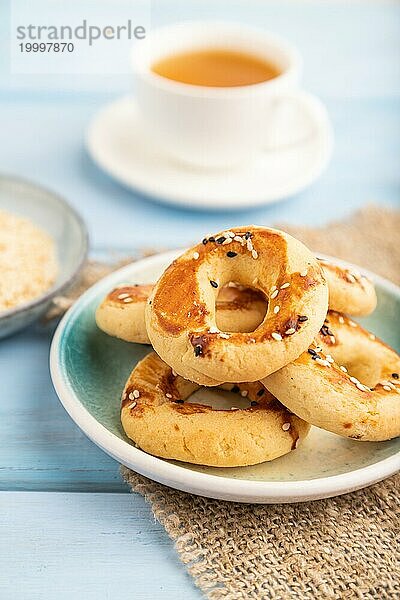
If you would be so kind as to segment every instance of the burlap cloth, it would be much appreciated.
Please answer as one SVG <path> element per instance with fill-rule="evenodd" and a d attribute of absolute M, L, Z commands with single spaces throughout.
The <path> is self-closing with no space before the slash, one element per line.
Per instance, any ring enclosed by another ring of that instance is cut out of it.
<path fill-rule="evenodd" d="M 400 598 L 400 546 L 398 539 L 400 515 L 399 502 L 400 474 L 370 488 L 332 499 L 292 505 L 246 505 L 202 498 L 165 487 L 122 467 L 121 472 L 133 491 L 142 494 L 149 503 L 156 518 L 164 527 L 174 542 L 178 554 L 197 586 L 212 600 L 312 598 Z M 345 222 L 335 223 L 319 230 L 280 225 L 303 241 L 312 249 L 358 263 L 400 284 L 400 214 L 371 205 Z"/>

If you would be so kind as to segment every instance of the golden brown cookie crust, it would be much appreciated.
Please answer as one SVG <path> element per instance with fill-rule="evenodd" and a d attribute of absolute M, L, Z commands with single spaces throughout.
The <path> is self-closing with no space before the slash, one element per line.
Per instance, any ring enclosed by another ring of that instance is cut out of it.
<path fill-rule="evenodd" d="M 251 407 L 244 409 L 216 410 L 206 405 L 184 402 L 199 386 L 174 374 L 171 369 L 153 351 L 135 366 L 126 384 L 122 396 L 121 421 L 127 436 L 146 452 L 160 457 L 198 464 L 221 467 L 244 466 L 272 460 L 293 450 L 309 431 L 309 425 L 284 408 L 259 382 L 222 386 L 248 398 Z"/>
<path fill-rule="evenodd" d="M 129 285 L 112 290 L 103 300 L 96 311 L 96 320 L 99 327 L 108 334 L 126 341 L 136 343 L 150 344 L 145 323 L 145 310 L 148 299 L 154 286 L 150 285 Z M 263 294 L 252 289 L 231 282 L 220 289 L 216 302 L 216 325 L 221 332 L 248 332 L 253 331 L 259 326 L 266 314 L 267 306 Z M 329 308 L 352 315 L 366 315 L 373 311 L 376 305 L 376 294 L 373 284 L 366 278 L 345 268 L 327 262 L 318 258 L 328 283 L 329 293 Z"/>
<path fill-rule="evenodd" d="M 323 259 L 319 259 L 321 265 L 322 265 L 329 289 L 329 308 L 338 312 L 344 313 L 355 316 L 365 316 L 371 313 L 375 310 L 377 302 L 377 298 L 374 285 L 369 279 L 353 269 L 343 267 L 327 261 Z"/>
<path fill-rule="evenodd" d="M 97 309 L 96 314 L 96 321 L 99 328 L 109 335 L 122 339 L 129 342 L 150 344 L 145 323 L 145 308 L 153 286 L 147 285 L 117 287 L 106 296 Z M 223 287 L 216 300 L 216 324 L 220 331 L 228 332 L 232 331 L 241 332 L 253 331 L 262 321 L 266 313 L 267 307 L 265 300 L 262 294 L 250 288 L 245 288 L 231 284 Z"/>
<path fill-rule="evenodd" d="M 331 310 L 314 344 L 295 361 L 263 380 L 266 387 L 289 409 L 312 424 L 337 434 L 357 440 L 374 441 L 388 440 L 400 435 L 400 356 L 392 349 L 374 335 L 346 316 Z"/>
<path fill-rule="evenodd" d="M 322 324 L 328 307 L 328 290 L 322 270 L 315 257 L 304 245 L 281 231 L 254 226 L 245 228 L 236 228 L 211 237 L 186 252 L 168 267 L 155 286 L 146 309 L 146 328 L 154 350 L 181 376 L 197 383 L 211 386 L 226 382 L 255 381 L 264 377 L 297 357 L 312 341 Z M 248 333 L 221 333 L 216 326 L 215 301 L 217 291 L 211 283 L 213 281 L 221 287 L 231 281 L 259 290 L 268 300 L 268 310 L 265 318 L 255 331 Z"/>

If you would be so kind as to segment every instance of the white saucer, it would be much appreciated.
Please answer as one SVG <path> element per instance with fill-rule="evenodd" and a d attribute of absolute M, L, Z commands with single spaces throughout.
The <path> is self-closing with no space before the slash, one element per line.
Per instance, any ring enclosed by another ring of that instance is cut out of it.
<path fill-rule="evenodd" d="M 142 129 L 135 102 L 132 97 L 124 97 L 107 106 L 96 115 L 88 128 L 86 142 L 89 153 L 96 163 L 109 174 L 125 185 L 163 202 L 208 210 L 239 209 L 282 200 L 300 191 L 311 184 L 320 174 L 327 164 L 332 150 L 332 130 L 326 109 L 315 97 L 314 110 L 319 113 L 316 120 L 318 124 L 315 135 L 300 143 L 274 151 L 262 153 L 254 163 L 238 168 L 212 169 L 200 168 L 181 163 L 161 151 Z"/>

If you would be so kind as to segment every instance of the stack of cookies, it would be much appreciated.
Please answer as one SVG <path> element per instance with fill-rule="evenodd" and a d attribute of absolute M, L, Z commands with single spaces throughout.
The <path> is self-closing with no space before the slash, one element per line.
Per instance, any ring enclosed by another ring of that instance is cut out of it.
<path fill-rule="evenodd" d="M 154 350 L 134 367 L 122 393 L 121 420 L 126 433 L 141 449 L 156 456 L 199 464 L 225 467 L 249 465 L 271 460 L 296 449 L 313 425 L 355 440 L 385 440 L 400 435 L 400 356 L 350 318 L 367 315 L 375 309 L 377 300 L 373 284 L 361 274 L 317 258 L 300 242 L 282 231 L 252 226 L 229 230 L 207 237 L 171 263 L 154 286 L 134 284 L 113 289 L 97 309 L 96 318 L 99 327 L 107 333 L 133 343 L 151 344 Z M 189 399 L 201 386 L 219 388 L 231 392 L 232 406 L 223 410 Z"/>

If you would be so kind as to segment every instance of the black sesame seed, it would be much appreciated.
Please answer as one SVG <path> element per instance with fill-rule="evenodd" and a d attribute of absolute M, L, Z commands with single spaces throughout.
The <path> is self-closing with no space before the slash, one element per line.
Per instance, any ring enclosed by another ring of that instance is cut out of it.
<path fill-rule="evenodd" d="M 251 406 L 258 406 L 259 404 L 259 403 L 255 401 L 251 401 Z"/>
<path fill-rule="evenodd" d="M 392 373 L 392 378 L 397 379 L 399 379 L 399 373 Z"/>
<path fill-rule="evenodd" d="M 208 241 L 211 242 L 215 242 L 215 237 L 212 236 L 208 238 Z"/>
<path fill-rule="evenodd" d="M 149 300 L 149 305 L 153 304 L 152 303 L 152 300 Z"/>
<path fill-rule="evenodd" d="M 334 335 L 332 331 L 325 325 L 323 325 L 320 330 L 321 334 L 325 336 L 327 335 L 332 336 Z"/>
<path fill-rule="evenodd" d="M 225 241 L 226 238 L 223 236 L 220 237 L 216 239 L 216 243 L 221 244 Z"/>
<path fill-rule="evenodd" d="M 309 354 L 313 356 L 317 356 L 318 355 L 316 351 L 314 349 L 310 348 L 309 347 L 308 352 Z"/>
<path fill-rule="evenodd" d="M 247 231 L 244 236 L 244 239 L 248 240 L 249 239 L 252 237 L 252 233 L 248 231 Z"/>
<path fill-rule="evenodd" d="M 232 251 L 228 251 L 227 254 L 228 257 L 231 258 L 236 257 L 237 255 L 237 253 Z"/>
<path fill-rule="evenodd" d="M 304 322 L 308 320 L 308 317 L 304 315 L 300 315 L 298 318 L 298 322 Z"/>
<path fill-rule="evenodd" d="M 201 345 L 196 345 L 194 348 L 194 353 L 196 357 L 201 356 L 203 354 L 203 350 Z"/>
<path fill-rule="evenodd" d="M 178 399 L 174 401 L 175 403 L 179 404 L 183 404 L 184 402 L 184 400 L 180 399 Z"/>
<path fill-rule="evenodd" d="M 207 244 L 209 240 L 206 238 L 205 237 L 202 241 L 203 245 L 206 245 Z"/>
<path fill-rule="evenodd" d="M 240 389 L 237 385 L 236 385 L 232 387 L 231 391 L 234 393 L 239 393 Z"/>
<path fill-rule="evenodd" d="M 210 283 L 213 288 L 218 288 L 218 283 L 216 281 L 212 280 L 210 280 Z"/>
<path fill-rule="evenodd" d="M 262 388 L 257 392 L 257 396 L 260 397 L 265 393 L 265 390 Z"/>

